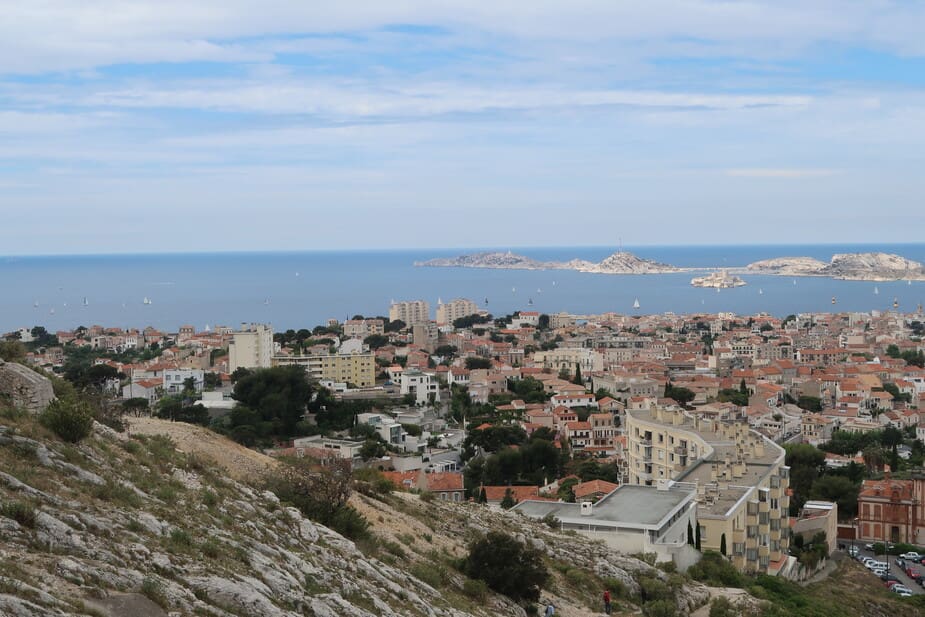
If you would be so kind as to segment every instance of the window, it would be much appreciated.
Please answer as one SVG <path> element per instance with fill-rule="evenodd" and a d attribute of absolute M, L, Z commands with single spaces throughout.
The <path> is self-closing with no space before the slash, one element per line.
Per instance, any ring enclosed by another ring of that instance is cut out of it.
<path fill-rule="evenodd" d="M 705 526 L 701 525 L 699 526 L 701 539 L 703 541 L 707 540 L 707 530 Z"/>

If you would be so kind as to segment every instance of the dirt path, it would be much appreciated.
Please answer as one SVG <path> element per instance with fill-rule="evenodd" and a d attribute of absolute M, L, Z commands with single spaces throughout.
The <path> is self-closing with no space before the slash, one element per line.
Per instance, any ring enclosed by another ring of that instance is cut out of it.
<path fill-rule="evenodd" d="M 164 420 L 155 418 L 140 417 L 128 419 L 128 432 L 133 435 L 166 435 L 172 439 L 180 451 L 197 454 L 226 469 L 229 475 L 236 480 L 243 481 L 256 480 L 266 471 L 276 466 L 278 462 L 265 455 L 242 446 L 205 428 L 189 424 Z"/>

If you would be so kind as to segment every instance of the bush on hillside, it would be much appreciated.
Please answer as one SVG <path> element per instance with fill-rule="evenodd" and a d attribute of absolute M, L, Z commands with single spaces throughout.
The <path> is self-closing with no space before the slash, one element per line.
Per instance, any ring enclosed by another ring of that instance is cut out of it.
<path fill-rule="evenodd" d="M 549 579 L 549 575 L 539 550 L 524 545 L 508 534 L 493 531 L 470 545 L 469 553 L 463 564 L 463 571 L 472 578 L 484 581 L 490 588 L 509 597 L 515 601 L 537 601 L 540 596 L 540 591 Z"/>
<path fill-rule="evenodd" d="M 72 443 L 78 443 L 90 435 L 94 421 L 91 408 L 86 402 L 74 400 L 54 400 L 39 417 L 41 423 L 65 441 Z"/>

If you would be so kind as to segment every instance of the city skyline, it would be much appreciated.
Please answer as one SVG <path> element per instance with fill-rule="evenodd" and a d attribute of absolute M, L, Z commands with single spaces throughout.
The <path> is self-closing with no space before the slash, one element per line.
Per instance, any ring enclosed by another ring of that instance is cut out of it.
<path fill-rule="evenodd" d="M 919 145 L 925 135 L 925 45 L 920 36 L 925 7 L 907 3 L 681 2 L 482 5 L 411 2 L 389 7 L 363 2 L 327 8 L 241 1 L 197 3 L 49 3 L 43 7 L 13 7 L 0 30 L 0 131 L 4 145 L 0 150 L 0 252 L 4 255 L 358 249 L 578 246 L 687 244 L 914 243 L 925 219 L 914 202 L 925 186 L 917 169 Z M 573 222 L 573 232 L 563 234 L 563 221 Z"/>

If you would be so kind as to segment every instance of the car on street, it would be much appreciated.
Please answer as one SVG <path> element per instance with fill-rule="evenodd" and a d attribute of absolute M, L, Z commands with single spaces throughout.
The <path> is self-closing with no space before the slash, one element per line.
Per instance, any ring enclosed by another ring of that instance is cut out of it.
<path fill-rule="evenodd" d="M 897 585 L 901 585 L 901 581 L 896 580 L 885 581 L 884 586 L 890 589 Z"/>
<path fill-rule="evenodd" d="M 873 549 L 873 545 L 872 543 L 868 543 L 864 545 L 864 549 L 872 551 Z"/>
<path fill-rule="evenodd" d="M 899 593 L 904 592 L 911 594 L 911 589 L 910 589 L 904 585 L 900 584 L 899 584 L 891 586 L 891 590 L 895 593 Z"/>
<path fill-rule="evenodd" d="M 905 570 L 905 574 L 911 579 L 916 582 L 918 582 L 922 579 L 922 575 L 919 573 L 918 569 L 911 566 L 908 566 Z"/>
<path fill-rule="evenodd" d="M 894 562 L 894 563 L 902 569 L 905 569 L 906 565 L 906 561 L 901 558 L 896 558 Z"/>
<path fill-rule="evenodd" d="M 899 578 L 895 575 L 891 573 L 887 572 L 883 574 L 880 577 L 882 581 L 887 582 L 892 581 L 899 582 Z"/>
<path fill-rule="evenodd" d="M 916 552 L 908 552 L 898 556 L 902 558 L 908 560 L 917 562 L 917 563 L 921 561 L 923 555 Z"/>

